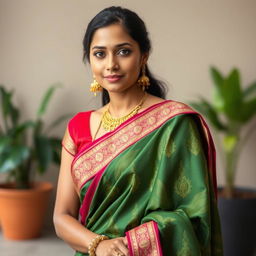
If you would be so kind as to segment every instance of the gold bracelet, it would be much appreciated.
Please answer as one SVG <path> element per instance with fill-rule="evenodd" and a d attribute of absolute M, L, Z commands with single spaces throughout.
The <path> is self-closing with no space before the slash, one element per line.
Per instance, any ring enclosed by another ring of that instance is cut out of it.
<path fill-rule="evenodd" d="M 97 246 L 98 246 L 101 241 L 109 239 L 107 236 L 103 235 L 98 235 L 93 239 L 92 239 L 91 243 L 89 245 L 88 250 L 89 256 L 94 256 L 97 254 L 95 254 Z"/>

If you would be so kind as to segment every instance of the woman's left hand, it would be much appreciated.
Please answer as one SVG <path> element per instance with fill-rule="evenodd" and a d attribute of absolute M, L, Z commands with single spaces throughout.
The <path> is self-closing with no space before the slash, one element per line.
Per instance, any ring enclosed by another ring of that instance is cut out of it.
<path fill-rule="evenodd" d="M 127 238 L 125 237 L 120 237 L 116 238 L 107 240 L 104 240 L 100 242 L 96 249 L 96 255 L 99 256 L 129 256 L 128 245 Z"/>

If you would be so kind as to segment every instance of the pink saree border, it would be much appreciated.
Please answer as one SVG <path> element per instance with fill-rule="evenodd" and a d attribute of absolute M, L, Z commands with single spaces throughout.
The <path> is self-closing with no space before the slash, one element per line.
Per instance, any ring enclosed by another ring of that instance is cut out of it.
<path fill-rule="evenodd" d="M 149 107 L 143 111 L 135 115 L 134 117 L 130 118 L 123 123 L 114 130 L 110 132 L 109 132 L 97 139 L 93 141 L 91 142 L 93 143 L 88 143 L 79 154 L 77 154 L 73 160 L 72 165 L 73 166 L 76 160 L 87 151 L 91 149 L 90 148 L 95 146 L 103 141 L 119 130 L 126 126 L 129 123 L 133 122 L 133 120 L 142 116 L 146 113 L 159 106 L 168 102 L 171 102 L 171 100 L 165 100 L 165 101 L 155 104 Z M 91 137 L 91 132 L 90 135 Z"/>
<path fill-rule="evenodd" d="M 152 221 L 145 223 L 133 229 L 126 232 L 127 242 L 128 240 L 129 255 L 134 256 L 144 255 L 151 256 L 162 256 L 162 250 L 159 236 L 159 232 L 157 223 L 155 221 Z"/>
<path fill-rule="evenodd" d="M 106 134 L 86 149 L 73 161 L 71 170 L 72 176 L 77 190 L 78 192 L 86 182 L 91 179 L 123 151 L 133 144 L 159 127 L 169 119 L 179 114 L 192 113 L 197 113 L 186 105 L 182 103 L 173 101 L 164 101 L 142 112 L 135 117 L 128 120 L 116 130 Z"/>
<path fill-rule="evenodd" d="M 80 221 L 84 226 L 85 224 L 86 218 L 88 214 L 91 202 L 93 198 L 94 194 L 96 190 L 102 175 L 104 173 L 105 169 L 104 167 L 101 171 L 96 174 L 85 195 L 83 201 L 83 202 L 81 206 L 79 211 L 80 217 Z"/>

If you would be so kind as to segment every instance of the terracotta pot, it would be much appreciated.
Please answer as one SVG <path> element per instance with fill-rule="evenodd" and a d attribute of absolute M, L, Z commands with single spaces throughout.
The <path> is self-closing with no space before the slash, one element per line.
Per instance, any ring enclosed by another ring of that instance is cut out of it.
<path fill-rule="evenodd" d="M 11 184 L 1 185 L 0 188 L 0 214 L 1 224 L 4 237 L 8 239 L 15 240 L 22 240 L 35 238 L 40 236 L 46 211 L 50 193 L 53 187 L 50 183 L 44 182 L 40 182 L 34 184 L 31 189 L 21 190 L 11 188 Z"/>

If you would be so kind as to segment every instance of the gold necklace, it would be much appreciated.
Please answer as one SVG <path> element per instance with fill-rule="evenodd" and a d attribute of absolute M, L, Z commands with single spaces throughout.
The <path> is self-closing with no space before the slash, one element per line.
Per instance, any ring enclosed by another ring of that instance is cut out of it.
<path fill-rule="evenodd" d="M 122 117 L 116 118 L 112 117 L 109 111 L 109 105 L 107 109 L 103 114 L 102 117 L 102 127 L 107 131 L 111 131 L 131 117 L 138 113 L 138 112 L 141 108 L 145 100 L 147 94 L 145 93 L 139 104 L 134 107 L 128 114 Z"/>

